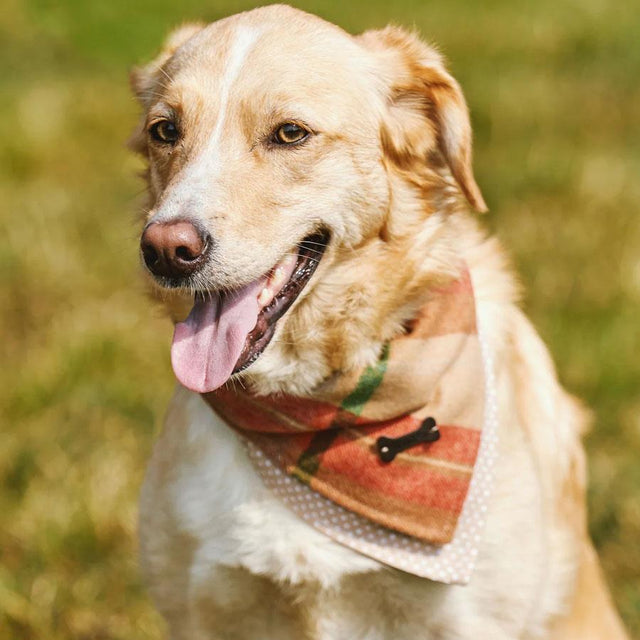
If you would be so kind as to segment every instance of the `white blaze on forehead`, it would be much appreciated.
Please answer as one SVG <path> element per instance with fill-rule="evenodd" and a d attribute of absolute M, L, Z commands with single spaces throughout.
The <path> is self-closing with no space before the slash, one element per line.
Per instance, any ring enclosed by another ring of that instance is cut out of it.
<path fill-rule="evenodd" d="M 230 51 L 222 82 L 220 107 L 218 120 L 214 131 L 208 146 L 210 149 L 216 145 L 219 139 L 225 121 L 231 87 L 238 75 L 245 59 L 250 50 L 256 42 L 259 31 L 256 29 L 240 27 L 236 32 Z"/>
<path fill-rule="evenodd" d="M 178 181 L 171 191 L 155 217 L 165 219 L 186 213 L 181 210 L 181 205 L 211 186 L 212 179 L 218 175 L 222 166 L 219 144 L 227 114 L 232 87 L 240 72 L 246 57 L 257 41 L 260 32 L 257 28 L 239 27 L 234 33 L 224 69 L 219 92 L 220 98 L 218 117 L 215 128 L 203 151 L 196 157 L 190 160 L 189 164 L 185 171 L 177 177 Z"/>

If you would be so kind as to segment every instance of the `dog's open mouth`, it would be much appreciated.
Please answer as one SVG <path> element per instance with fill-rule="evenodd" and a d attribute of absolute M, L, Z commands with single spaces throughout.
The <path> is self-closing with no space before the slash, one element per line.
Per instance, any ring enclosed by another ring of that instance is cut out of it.
<path fill-rule="evenodd" d="M 275 332 L 277 322 L 293 304 L 315 272 L 329 240 L 329 232 L 322 231 L 306 237 L 292 253 L 288 254 L 265 275 L 239 289 L 228 292 L 200 292 L 196 294 L 193 308 L 186 320 L 176 325 L 171 350 L 172 365 L 176 376 L 182 385 L 200 393 L 210 392 L 224 384 L 233 374 L 242 371 L 255 362 L 270 342 Z"/>

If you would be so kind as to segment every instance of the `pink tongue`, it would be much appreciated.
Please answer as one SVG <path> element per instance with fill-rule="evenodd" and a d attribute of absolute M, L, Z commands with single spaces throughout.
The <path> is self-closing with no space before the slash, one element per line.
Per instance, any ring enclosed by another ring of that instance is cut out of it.
<path fill-rule="evenodd" d="M 259 310 L 257 299 L 259 293 L 265 282 L 265 278 L 260 278 L 241 289 L 222 296 L 218 294 L 207 294 L 205 298 L 197 296 L 194 306 L 186 320 L 176 325 L 172 342 L 171 355 L 172 364 L 176 377 L 183 386 L 200 393 L 210 392 L 224 384 L 231 375 L 243 349 L 248 334 L 255 327 Z"/>

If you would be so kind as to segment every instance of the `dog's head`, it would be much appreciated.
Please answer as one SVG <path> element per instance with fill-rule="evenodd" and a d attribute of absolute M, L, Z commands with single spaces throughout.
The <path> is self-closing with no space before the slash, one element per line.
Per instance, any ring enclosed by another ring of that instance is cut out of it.
<path fill-rule="evenodd" d="M 131 145 L 147 157 L 150 207 L 141 241 L 142 256 L 156 288 L 179 320 L 191 309 L 187 320 L 177 325 L 172 352 L 174 370 L 183 384 L 198 391 L 209 391 L 239 374 L 262 391 L 305 391 L 338 368 L 360 365 L 374 354 L 380 341 L 397 332 L 416 305 L 426 276 L 431 240 L 445 217 L 458 209 L 463 196 L 478 211 L 486 208 L 471 171 L 471 132 L 467 109 L 458 84 L 445 70 L 440 56 L 414 36 L 394 27 L 354 37 L 314 16 L 283 6 L 269 6 L 203 26 L 190 25 L 175 31 L 156 60 L 132 74 L 132 84 L 145 112 Z M 433 254 L 431 266 L 447 263 Z"/>

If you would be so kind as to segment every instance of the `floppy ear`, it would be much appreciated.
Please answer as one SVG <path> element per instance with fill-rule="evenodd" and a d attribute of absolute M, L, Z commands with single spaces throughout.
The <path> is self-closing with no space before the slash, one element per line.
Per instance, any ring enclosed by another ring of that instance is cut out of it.
<path fill-rule="evenodd" d="M 165 41 L 160 53 L 153 61 L 144 66 L 134 68 L 130 73 L 129 78 L 132 91 L 145 109 L 149 106 L 156 92 L 158 86 L 169 78 L 163 72 L 163 66 L 171 58 L 178 48 L 203 28 L 205 24 L 190 23 L 181 26 L 171 32 Z M 146 149 L 146 140 L 143 130 L 143 121 L 140 121 L 127 143 L 131 149 L 140 153 L 144 153 Z"/>
<path fill-rule="evenodd" d="M 388 113 L 382 128 L 382 142 L 388 154 L 399 166 L 406 167 L 416 162 L 427 163 L 435 150 L 439 152 L 469 203 L 479 212 L 488 210 L 472 172 L 472 136 L 468 110 L 459 84 L 446 70 L 441 56 L 438 52 L 424 43 L 415 35 L 396 27 L 388 27 L 382 30 L 368 31 L 360 36 L 361 42 L 378 56 L 385 84 L 388 88 Z"/>

